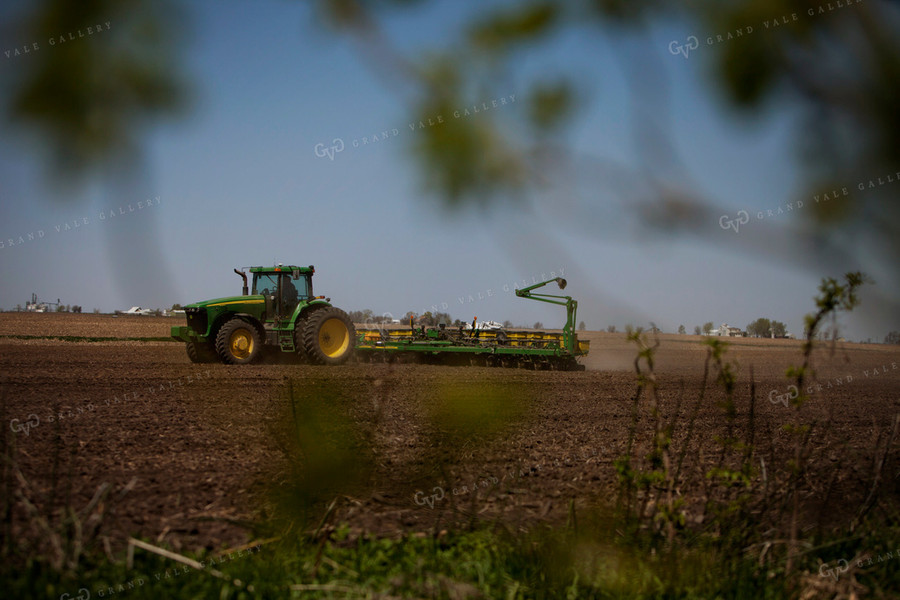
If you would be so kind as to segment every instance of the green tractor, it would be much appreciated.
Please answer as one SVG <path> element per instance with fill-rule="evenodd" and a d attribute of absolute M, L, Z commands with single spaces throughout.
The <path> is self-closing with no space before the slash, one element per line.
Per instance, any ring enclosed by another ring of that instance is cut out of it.
<path fill-rule="evenodd" d="M 188 358 L 197 363 L 221 361 L 227 364 L 245 364 L 255 362 L 265 350 L 297 354 L 302 359 L 313 364 L 336 365 L 345 363 L 353 354 L 357 337 L 353 323 L 345 312 L 331 305 L 329 298 L 313 295 L 312 279 L 315 267 L 279 266 L 274 267 L 250 267 L 252 290 L 248 289 L 248 275 L 240 269 L 233 270 L 244 279 L 242 295 L 198 302 L 184 307 L 187 325 L 171 327 L 171 337 L 186 343 Z"/>

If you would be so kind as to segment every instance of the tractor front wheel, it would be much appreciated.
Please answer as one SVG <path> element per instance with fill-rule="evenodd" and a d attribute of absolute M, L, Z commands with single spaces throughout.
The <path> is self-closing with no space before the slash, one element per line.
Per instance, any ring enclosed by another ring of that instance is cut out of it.
<path fill-rule="evenodd" d="M 209 363 L 216 362 L 217 356 L 214 348 L 211 344 L 196 342 L 187 342 L 186 347 L 187 353 L 190 359 L 194 363 Z"/>
<path fill-rule="evenodd" d="M 335 307 L 326 307 L 310 313 L 306 319 L 303 333 L 304 349 L 308 360 L 314 364 L 336 365 L 343 364 L 352 356 L 356 342 L 356 334 L 354 325 L 347 314 L 343 311 Z"/>
<path fill-rule="evenodd" d="M 257 357 L 261 347 L 259 334 L 255 326 L 246 320 L 239 318 L 233 318 L 221 327 L 216 338 L 216 351 L 222 361 L 228 364 L 247 364 L 253 362 Z"/>

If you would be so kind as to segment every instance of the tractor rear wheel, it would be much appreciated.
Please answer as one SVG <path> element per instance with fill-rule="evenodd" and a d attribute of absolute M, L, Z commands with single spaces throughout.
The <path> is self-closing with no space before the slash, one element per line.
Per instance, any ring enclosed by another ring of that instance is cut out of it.
<path fill-rule="evenodd" d="M 308 360 L 314 364 L 337 365 L 345 363 L 354 352 L 356 341 L 356 334 L 354 326 L 348 315 L 343 311 L 335 307 L 327 307 L 312 312 L 305 320 L 305 325 L 303 333 L 303 345 Z"/>
<path fill-rule="evenodd" d="M 217 361 L 217 356 L 214 348 L 211 344 L 196 342 L 187 342 L 186 347 L 187 353 L 190 359 L 194 363 L 211 363 Z"/>
<path fill-rule="evenodd" d="M 222 361 L 228 364 L 247 364 L 253 362 L 258 356 L 261 346 L 259 333 L 254 325 L 241 318 L 233 318 L 221 327 L 216 338 L 216 351 Z"/>
<path fill-rule="evenodd" d="M 297 355 L 302 362 L 309 362 L 309 358 L 305 346 L 305 333 L 308 321 L 311 315 L 313 315 L 317 310 L 321 310 L 321 308 L 313 308 L 297 319 L 294 332 L 294 341 L 295 351 Z"/>

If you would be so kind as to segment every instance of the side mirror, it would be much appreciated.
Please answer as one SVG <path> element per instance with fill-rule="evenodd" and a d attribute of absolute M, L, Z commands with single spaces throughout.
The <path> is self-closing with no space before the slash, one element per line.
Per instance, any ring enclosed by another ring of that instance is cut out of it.
<path fill-rule="evenodd" d="M 560 289 L 565 289 L 567 282 L 564 278 L 560 277 L 559 276 L 556 280 L 558 284 Z"/>

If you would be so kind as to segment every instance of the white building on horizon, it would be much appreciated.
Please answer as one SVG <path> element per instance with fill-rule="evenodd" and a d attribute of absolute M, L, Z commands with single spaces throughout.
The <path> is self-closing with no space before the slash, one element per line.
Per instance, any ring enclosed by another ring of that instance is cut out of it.
<path fill-rule="evenodd" d="M 719 328 L 710 330 L 707 335 L 713 336 L 732 337 L 746 337 L 747 333 L 738 327 L 730 327 L 727 323 L 723 323 Z"/>

